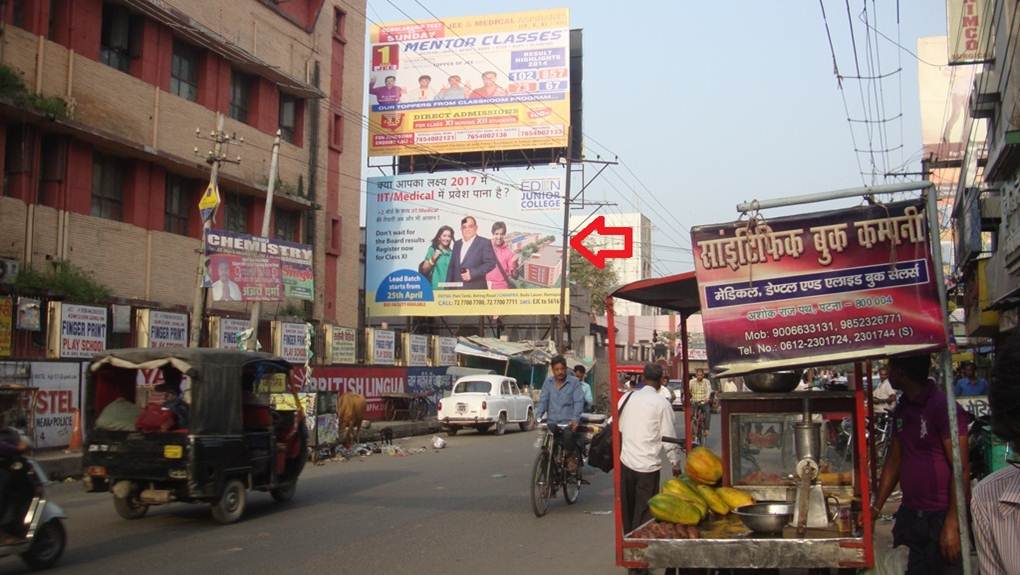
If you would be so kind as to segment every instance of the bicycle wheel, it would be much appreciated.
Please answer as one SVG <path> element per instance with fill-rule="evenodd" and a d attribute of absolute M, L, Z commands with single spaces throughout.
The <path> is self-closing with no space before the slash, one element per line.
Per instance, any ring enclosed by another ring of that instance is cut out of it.
<path fill-rule="evenodd" d="M 549 480 L 549 469 L 550 457 L 549 452 L 543 449 L 536 458 L 533 466 L 531 492 L 531 501 L 533 511 L 536 517 L 541 517 L 545 515 L 548 509 L 548 504 L 550 495 L 551 483 Z"/>
<path fill-rule="evenodd" d="M 565 501 L 569 505 L 576 503 L 579 497 L 581 486 L 581 480 L 580 476 L 581 470 L 580 462 L 577 472 L 573 474 L 569 473 L 566 468 L 562 468 L 562 474 L 564 478 L 563 483 L 563 493 Z"/>

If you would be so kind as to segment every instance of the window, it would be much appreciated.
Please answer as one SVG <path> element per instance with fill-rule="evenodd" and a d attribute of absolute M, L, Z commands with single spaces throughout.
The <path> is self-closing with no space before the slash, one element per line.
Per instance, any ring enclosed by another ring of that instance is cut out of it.
<path fill-rule="evenodd" d="M 329 251 L 332 255 L 339 255 L 341 248 L 341 218 L 336 216 L 331 216 L 330 222 Z"/>
<path fill-rule="evenodd" d="M 234 70 L 231 75 L 231 86 L 229 110 L 229 116 L 234 119 L 243 122 L 247 122 L 248 118 L 251 83 L 251 79 L 248 75 Z"/>
<path fill-rule="evenodd" d="M 189 215 L 191 211 L 192 200 L 190 191 L 192 187 L 190 181 L 182 177 L 168 174 L 166 179 L 165 192 L 165 231 L 186 236 L 189 230 Z"/>
<path fill-rule="evenodd" d="M 300 100 L 292 96 L 281 93 L 279 103 L 279 127 L 282 139 L 290 143 L 300 145 L 299 143 L 295 141 L 298 135 L 297 125 L 299 112 Z"/>
<path fill-rule="evenodd" d="M 343 118 L 341 114 L 334 112 L 332 115 L 332 120 L 330 125 L 329 142 L 330 147 L 342 152 L 343 144 Z"/>
<path fill-rule="evenodd" d="M 93 157 L 93 166 L 91 200 L 91 215 L 104 218 L 118 220 L 122 219 L 124 167 L 119 159 L 97 153 Z"/>
<path fill-rule="evenodd" d="M 12 4 L 12 24 L 23 29 L 25 26 L 25 0 L 14 0 Z"/>
<path fill-rule="evenodd" d="M 275 238 L 289 241 L 297 242 L 299 237 L 300 219 L 297 212 L 280 210 L 275 213 L 273 235 Z"/>
<path fill-rule="evenodd" d="M 225 204 L 225 209 L 224 228 L 229 231 L 240 233 L 248 233 L 249 228 L 248 223 L 248 216 L 251 203 L 250 197 L 233 194 L 227 194 Z"/>
<path fill-rule="evenodd" d="M 345 35 L 346 13 L 345 11 L 339 8 L 334 8 L 334 24 L 333 35 L 342 40 L 345 40 Z"/>
<path fill-rule="evenodd" d="M 138 44 L 134 37 L 132 14 L 123 6 L 104 2 L 102 16 L 101 43 L 101 59 L 103 63 L 125 72 L 129 71 L 131 57 L 133 56 L 133 50 Z"/>
<path fill-rule="evenodd" d="M 176 95 L 191 101 L 197 101 L 198 77 L 198 50 L 192 46 L 175 39 L 173 45 L 173 49 L 171 70 L 170 91 Z"/>

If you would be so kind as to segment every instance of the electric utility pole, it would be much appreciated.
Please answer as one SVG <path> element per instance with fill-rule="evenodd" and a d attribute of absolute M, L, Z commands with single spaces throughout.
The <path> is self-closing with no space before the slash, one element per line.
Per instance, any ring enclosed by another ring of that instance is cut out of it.
<path fill-rule="evenodd" d="M 277 178 L 281 131 L 277 130 L 273 145 L 267 193 L 260 237 L 268 239 L 270 232 L 270 224 L 275 186 Z M 250 319 L 251 336 L 245 342 L 245 350 L 250 351 L 257 351 L 258 341 L 258 331 L 261 308 L 261 301 L 255 301 L 252 307 Z"/>
<path fill-rule="evenodd" d="M 199 203 L 203 219 L 202 246 L 200 245 L 195 292 L 193 301 L 190 331 L 189 347 L 199 347 L 208 289 L 205 284 L 208 260 L 205 254 L 205 242 L 220 203 L 220 196 L 218 188 L 218 179 L 220 166 L 222 162 L 239 163 L 241 159 L 239 156 L 232 160 L 227 158 L 224 151 L 225 144 L 237 139 L 235 135 L 229 135 L 224 132 L 224 117 L 222 113 L 217 113 L 216 129 L 208 135 L 213 144 L 212 150 L 207 152 L 206 161 L 211 167 L 209 184 Z M 201 129 L 196 128 L 196 137 L 203 139 Z M 200 151 L 196 146 L 194 150 L 197 155 Z M 238 141 L 243 144 L 243 137 Z"/>

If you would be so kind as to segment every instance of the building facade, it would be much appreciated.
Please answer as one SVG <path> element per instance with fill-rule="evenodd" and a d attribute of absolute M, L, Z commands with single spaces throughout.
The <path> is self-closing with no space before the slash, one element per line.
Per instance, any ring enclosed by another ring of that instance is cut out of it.
<path fill-rule="evenodd" d="M 228 157 L 238 161 L 223 163 L 218 174 L 222 203 L 213 227 L 259 235 L 261 231 L 273 140 L 278 129 L 283 137 L 270 231 L 272 236 L 314 246 L 315 297 L 300 315 L 319 322 L 357 326 L 358 286 L 340 279 L 358 277 L 358 261 L 365 20 L 365 0 L 319 0 L 208 2 L 196 0 L 20 0 L 6 3 L 0 59 L 0 162 L 4 180 L 0 195 L 0 258 L 19 261 L 21 268 L 44 269 L 49 262 L 69 261 L 109 288 L 116 299 L 153 307 L 186 310 L 193 298 L 202 229 L 197 203 L 209 180 L 210 166 L 205 160 L 219 113 L 224 115 Z M 243 312 L 242 304 L 215 303 L 210 313 Z M 300 310 L 302 301 L 282 304 Z M 263 305 L 266 316 L 279 311 Z"/>
<path fill-rule="evenodd" d="M 956 276 L 960 283 L 958 291 L 965 311 L 965 332 L 968 338 L 979 338 L 975 346 L 985 340 L 996 339 L 1017 328 L 1017 312 L 1020 307 L 1020 75 L 1011 73 L 1019 67 L 1016 22 L 1020 15 L 1016 2 L 997 1 L 987 7 L 982 17 L 989 17 L 990 59 L 979 68 L 970 87 L 967 120 L 974 127 L 966 132 L 953 210 L 954 228 L 956 239 Z"/>

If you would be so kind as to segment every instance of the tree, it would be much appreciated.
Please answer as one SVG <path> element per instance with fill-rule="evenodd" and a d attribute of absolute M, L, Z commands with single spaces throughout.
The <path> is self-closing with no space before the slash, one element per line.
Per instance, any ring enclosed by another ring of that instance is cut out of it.
<path fill-rule="evenodd" d="M 585 288 L 589 291 L 591 299 L 590 305 L 593 313 L 601 315 L 605 313 L 605 299 L 610 290 L 620 281 L 610 261 L 604 269 L 598 269 L 584 257 L 573 254 L 569 258 L 569 281 Z"/>

